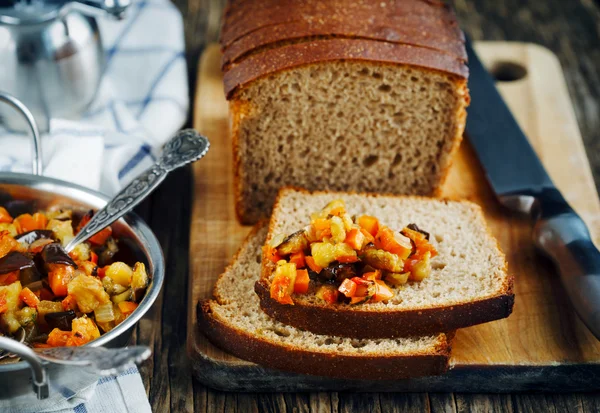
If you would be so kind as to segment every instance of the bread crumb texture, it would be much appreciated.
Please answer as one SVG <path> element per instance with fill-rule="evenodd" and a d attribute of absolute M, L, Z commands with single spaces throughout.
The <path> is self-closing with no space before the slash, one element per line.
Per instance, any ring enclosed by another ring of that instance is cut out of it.
<path fill-rule="evenodd" d="M 342 353 L 347 356 L 355 356 L 359 357 L 372 356 L 388 357 L 405 355 L 432 354 L 447 345 L 446 335 L 442 334 L 433 336 L 387 339 L 356 339 L 314 334 L 294 328 L 273 320 L 260 309 L 258 296 L 254 293 L 254 284 L 260 275 L 261 248 L 268 233 L 266 226 L 256 232 L 242 248 L 234 262 L 217 281 L 214 292 L 216 301 L 210 301 L 212 316 L 231 327 L 242 331 L 254 338 L 293 349 L 329 354 Z"/>
<path fill-rule="evenodd" d="M 234 117 L 233 131 L 237 133 L 238 201 L 242 203 L 246 222 L 253 222 L 267 216 L 280 187 L 288 185 L 303 187 L 310 190 L 323 189 L 405 194 L 431 195 L 439 188 L 450 164 L 450 155 L 460 139 L 464 125 L 464 109 L 468 95 L 465 82 L 450 74 L 407 66 L 360 61 L 339 61 L 313 64 L 282 71 L 258 79 L 240 90 L 236 98 L 238 107 L 242 101 L 247 109 L 243 116 Z"/>

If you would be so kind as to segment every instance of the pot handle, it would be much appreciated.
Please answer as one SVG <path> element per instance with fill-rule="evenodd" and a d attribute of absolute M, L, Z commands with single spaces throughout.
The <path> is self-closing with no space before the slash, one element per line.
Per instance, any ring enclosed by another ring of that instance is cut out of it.
<path fill-rule="evenodd" d="M 34 175 L 42 175 L 43 170 L 42 159 L 41 139 L 37 125 L 32 114 L 26 106 L 17 98 L 5 92 L 0 92 L 0 101 L 7 103 L 9 105 L 18 111 L 25 119 L 28 125 L 32 135 L 34 143 L 33 148 L 33 158 L 32 171 Z"/>
<path fill-rule="evenodd" d="M 34 351 L 26 345 L 10 338 L 4 337 L 0 337 L 0 349 L 16 354 L 28 363 L 31 369 L 33 375 L 32 380 L 33 389 L 36 394 L 38 399 L 45 399 L 49 397 L 49 386 L 48 377 L 44 366 L 40 358 L 36 355 Z"/>
<path fill-rule="evenodd" d="M 67 3 L 60 9 L 60 17 L 64 16 L 72 11 L 76 11 L 88 16 L 95 17 L 102 17 L 108 14 L 118 19 L 124 19 L 127 8 L 131 5 L 131 0 L 76 0 Z"/>

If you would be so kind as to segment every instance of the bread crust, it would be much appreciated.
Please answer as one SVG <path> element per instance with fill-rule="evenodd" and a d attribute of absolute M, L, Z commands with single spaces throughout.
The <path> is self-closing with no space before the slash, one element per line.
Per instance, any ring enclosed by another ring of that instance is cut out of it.
<path fill-rule="evenodd" d="M 315 333 L 357 338 L 386 338 L 425 335 L 451 331 L 508 317 L 512 312 L 514 304 L 514 277 L 508 274 L 505 256 L 484 220 L 482 211 L 478 205 L 466 200 L 453 200 L 467 205 L 475 211 L 484 226 L 487 236 L 495 242 L 496 249 L 503 259 L 504 265 L 502 269 L 507 275 L 501 289 L 494 295 L 475 301 L 447 306 L 426 307 L 409 310 L 370 311 L 344 305 L 319 305 L 297 302 L 293 305 L 284 305 L 271 298 L 269 278 L 275 267 L 267 258 L 263 256 L 261 268 L 261 277 L 255 284 L 255 291 L 259 297 L 262 310 L 271 317 L 285 324 Z M 299 188 L 286 187 L 280 190 L 273 209 L 274 212 L 269 223 L 269 231 L 265 244 L 272 238 L 277 219 L 277 211 L 283 197 L 288 191 L 299 192 L 306 194 L 328 194 L 333 196 L 351 194 L 377 198 L 384 195 L 345 192 L 309 191 Z M 431 199 L 420 196 L 407 196 L 385 195 L 400 198 Z M 437 201 L 452 201 L 439 199 Z"/>
<path fill-rule="evenodd" d="M 357 21 L 361 21 L 363 26 L 368 27 L 376 33 L 383 28 L 395 30 L 402 34 L 404 27 L 416 26 L 426 29 L 438 27 L 430 36 L 435 37 L 457 29 L 457 20 L 452 10 L 447 4 L 417 0 L 407 0 L 392 2 L 382 2 L 343 0 L 329 0 L 325 1 L 311 0 L 302 1 L 292 0 L 253 0 L 242 2 L 229 1 L 224 13 L 220 41 L 224 49 L 242 38 L 267 27 L 271 28 L 298 23 L 309 25 L 318 25 L 320 21 L 325 26 L 353 24 Z M 246 18 L 251 15 L 251 19 Z"/>
<path fill-rule="evenodd" d="M 222 59 L 222 67 L 227 68 L 229 64 L 237 62 L 251 53 L 253 54 L 267 48 L 274 48 L 291 42 L 298 43 L 303 41 L 307 42 L 321 38 L 337 38 L 373 40 L 409 45 L 431 49 L 447 54 L 466 62 L 467 56 L 462 34 L 450 32 L 440 34 L 446 26 L 437 31 L 432 27 L 428 29 L 415 24 L 414 20 L 408 20 L 407 24 L 399 30 L 382 24 L 378 25 L 371 21 L 369 26 L 364 25 L 362 20 L 356 20 L 342 23 L 333 21 L 326 25 L 324 20 L 317 20 L 312 24 L 304 21 L 264 27 L 239 39 L 224 49 Z"/>
<path fill-rule="evenodd" d="M 299 348 L 292 348 L 270 342 L 229 326 L 226 322 L 214 317 L 211 308 L 212 300 L 207 300 L 200 303 L 198 307 L 198 327 L 212 343 L 238 357 L 250 361 L 272 368 L 299 373 L 338 378 L 353 379 L 384 380 L 392 380 L 434 375 L 438 375 L 447 371 L 451 348 L 451 344 L 448 337 L 436 348 L 434 352 L 410 355 L 352 356 L 336 353 L 314 352 Z"/>
<path fill-rule="evenodd" d="M 403 64 L 447 73 L 463 80 L 468 77 L 468 69 L 464 62 L 450 55 L 430 49 L 402 44 L 360 39 L 351 39 L 333 38 L 302 43 L 292 44 L 274 49 L 269 49 L 257 54 L 249 56 L 238 63 L 231 66 L 224 74 L 224 88 L 227 99 L 232 99 L 239 88 L 257 79 L 279 71 L 322 62 L 345 60 L 366 61 L 376 62 L 384 64 Z"/>

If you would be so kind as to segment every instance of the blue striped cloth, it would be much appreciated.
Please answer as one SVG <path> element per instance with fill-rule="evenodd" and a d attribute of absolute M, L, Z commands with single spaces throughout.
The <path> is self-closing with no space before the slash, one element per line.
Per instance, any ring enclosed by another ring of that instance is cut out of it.
<path fill-rule="evenodd" d="M 100 87 L 97 96 L 81 119 L 51 119 L 49 133 L 43 135 L 45 175 L 74 182 L 111 195 L 152 163 L 161 147 L 186 121 L 189 103 L 182 16 L 169 0 L 134 0 L 125 20 L 98 19 L 107 59 Z M 0 171 L 30 172 L 31 168 L 31 144 L 28 137 L 12 133 L 0 127 Z"/>
<path fill-rule="evenodd" d="M 81 372 L 71 383 L 64 383 L 59 386 L 51 380 L 50 385 L 51 395 L 49 399 L 39 401 L 32 397 L 33 394 L 19 397 L 9 400 L 0 400 L 0 411 L 4 413 L 28 413 L 41 412 L 76 413 L 151 413 L 151 409 L 138 369 L 134 366 L 117 376 L 104 377 L 90 385 L 86 378 L 85 372 Z"/>

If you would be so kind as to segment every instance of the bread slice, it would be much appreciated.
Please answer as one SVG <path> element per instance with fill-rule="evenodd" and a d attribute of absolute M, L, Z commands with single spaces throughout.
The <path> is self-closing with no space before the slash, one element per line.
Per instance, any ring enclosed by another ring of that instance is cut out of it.
<path fill-rule="evenodd" d="M 261 311 L 253 287 L 260 274 L 261 247 L 264 243 L 268 228 L 264 224 L 256 227 L 247 238 L 231 264 L 219 278 L 214 289 L 214 300 L 204 300 L 198 307 L 199 328 L 214 344 L 236 356 L 272 368 L 307 374 L 353 379 L 394 379 L 441 374 L 448 369 L 451 335 L 439 334 L 424 337 L 374 340 L 363 340 L 315 334 L 287 326 L 272 319 Z"/>
<path fill-rule="evenodd" d="M 221 37 L 225 93 L 230 102 L 237 216 L 242 223 L 250 224 L 269 215 L 278 190 L 281 186 L 294 185 L 313 190 L 326 189 L 403 194 L 436 195 L 444 182 L 453 156 L 461 142 L 469 100 L 464 37 L 451 10 L 440 2 L 413 0 L 375 2 L 344 0 L 327 1 L 313 0 L 302 1 L 251 0 L 243 2 L 230 2 L 224 20 Z"/>
<path fill-rule="evenodd" d="M 331 201 L 338 198 L 344 199 L 349 215 L 373 215 L 390 228 L 402 228 L 413 222 L 431 234 L 430 242 L 436 247 L 438 254 L 432 261 L 432 274 L 420 282 L 410 282 L 396 289 L 394 298 L 386 302 L 361 304 L 353 306 L 343 303 L 327 305 L 313 294 L 293 295 L 294 305 L 281 304 L 270 298 L 270 283 L 276 265 L 267 259 L 263 259 L 261 279 L 255 285 L 262 309 L 269 315 L 285 324 L 317 333 L 359 338 L 397 337 L 429 334 L 457 329 L 507 317 L 512 311 L 514 301 L 513 277 L 508 275 L 505 257 L 486 225 L 480 207 L 467 201 L 455 201 L 415 197 L 403 197 L 342 193 L 313 192 L 284 188 L 279 194 L 271 220 L 267 242 L 276 234 L 290 234 L 308 225 L 310 214 L 321 209 Z"/>

